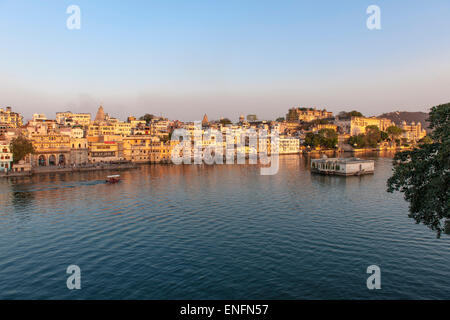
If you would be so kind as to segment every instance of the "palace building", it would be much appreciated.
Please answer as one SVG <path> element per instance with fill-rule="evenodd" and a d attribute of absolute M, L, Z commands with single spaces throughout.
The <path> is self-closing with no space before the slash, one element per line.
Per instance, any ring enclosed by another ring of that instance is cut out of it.
<path fill-rule="evenodd" d="M 353 136 L 360 134 L 365 134 L 367 126 L 377 126 L 381 131 L 385 131 L 389 127 L 395 125 L 390 119 L 384 118 L 379 118 L 373 117 L 369 118 L 365 117 L 359 117 L 353 116 L 348 118 L 339 118 L 335 120 L 335 124 L 339 127 L 343 129 L 344 132 Z"/>
<path fill-rule="evenodd" d="M 405 139 L 409 142 L 416 142 L 420 140 L 426 136 L 427 135 L 426 130 L 422 129 L 422 126 L 420 122 L 417 123 L 413 122 L 412 123 L 408 125 L 405 120 L 403 121 L 401 126 L 399 127 L 403 130 L 402 137 Z"/>
<path fill-rule="evenodd" d="M 333 113 L 329 112 L 325 109 L 321 110 L 318 110 L 314 108 L 290 108 L 286 116 L 286 120 L 289 121 L 299 121 L 310 122 L 314 120 L 321 119 L 329 118 L 333 117 Z"/>
<path fill-rule="evenodd" d="M 32 134 L 30 138 L 32 142 L 35 152 L 32 156 L 32 165 L 37 167 L 40 166 L 64 166 L 70 164 L 71 151 L 70 136 L 65 135 L 55 132 L 50 132 L 47 134 Z"/>

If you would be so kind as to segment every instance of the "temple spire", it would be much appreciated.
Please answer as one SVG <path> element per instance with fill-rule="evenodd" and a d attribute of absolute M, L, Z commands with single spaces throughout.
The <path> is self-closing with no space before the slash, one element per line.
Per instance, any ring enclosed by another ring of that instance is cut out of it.
<path fill-rule="evenodd" d="M 100 108 L 99 106 L 97 113 L 95 120 L 95 121 L 100 122 L 105 121 L 105 115 L 103 107 L 100 104 Z"/>

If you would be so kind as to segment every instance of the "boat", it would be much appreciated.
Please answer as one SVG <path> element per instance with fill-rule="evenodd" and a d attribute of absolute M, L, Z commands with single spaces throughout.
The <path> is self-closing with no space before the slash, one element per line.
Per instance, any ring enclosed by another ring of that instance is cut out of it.
<path fill-rule="evenodd" d="M 120 175 L 109 175 L 108 177 L 107 175 L 106 182 L 109 183 L 118 183 L 120 180 Z"/>

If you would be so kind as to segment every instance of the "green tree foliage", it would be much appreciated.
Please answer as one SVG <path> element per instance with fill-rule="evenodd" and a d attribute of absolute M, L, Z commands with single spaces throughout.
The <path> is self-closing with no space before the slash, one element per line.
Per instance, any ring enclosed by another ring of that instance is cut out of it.
<path fill-rule="evenodd" d="M 350 137 L 348 141 L 349 144 L 358 148 L 364 148 L 368 147 L 372 148 L 376 148 L 378 145 L 383 139 L 383 137 L 387 137 L 387 134 L 382 132 L 378 127 L 378 126 L 373 125 L 371 126 L 367 126 L 366 129 L 366 133 Z"/>
<path fill-rule="evenodd" d="M 151 121 L 154 117 L 154 115 L 150 114 L 146 113 L 148 114 L 144 114 L 146 115 L 140 117 L 139 120 L 145 120 L 147 124 L 151 122 Z"/>
<path fill-rule="evenodd" d="M 320 144 L 320 138 L 318 134 L 310 133 L 306 133 L 304 145 L 309 147 L 314 148 L 318 147 Z"/>
<path fill-rule="evenodd" d="M 30 154 L 34 153 L 34 149 L 31 141 L 30 141 L 23 136 L 18 136 L 20 137 L 14 138 L 11 142 L 11 151 L 13 154 L 13 163 L 17 163 L 21 160 L 22 160 L 29 154 Z"/>
<path fill-rule="evenodd" d="M 381 132 L 378 126 L 373 125 L 371 126 L 367 126 L 366 129 L 366 137 L 367 143 L 370 147 L 375 148 L 381 141 Z"/>
<path fill-rule="evenodd" d="M 331 129 L 320 129 L 317 134 L 311 133 L 307 133 L 304 144 L 306 146 L 313 147 L 311 148 L 321 147 L 330 149 L 335 148 L 338 143 L 338 135 L 335 130 Z"/>
<path fill-rule="evenodd" d="M 428 135 L 426 136 L 419 141 L 419 144 L 428 144 L 433 143 L 433 139 Z"/>
<path fill-rule="evenodd" d="M 358 135 L 350 137 L 348 141 L 348 144 L 352 145 L 354 147 L 359 148 L 363 148 L 367 147 L 366 139 L 364 134 L 358 134 Z"/>
<path fill-rule="evenodd" d="M 434 130 L 431 136 L 434 142 L 422 144 L 410 151 L 399 152 L 395 155 L 393 165 L 393 176 L 387 181 L 388 192 L 399 191 L 403 193 L 405 198 L 410 204 L 409 212 L 409 217 L 414 219 L 418 223 L 422 223 L 437 232 L 438 238 L 443 230 L 445 232 L 446 219 L 450 218 L 450 103 L 438 106 L 432 108 L 429 116 L 430 128 Z"/>
<path fill-rule="evenodd" d="M 284 117 L 280 117 L 275 120 L 277 122 L 282 122 L 286 119 Z"/>
<path fill-rule="evenodd" d="M 398 139 L 398 137 L 402 134 L 403 130 L 400 128 L 396 126 L 391 126 L 386 129 L 387 134 L 388 134 L 392 141 Z"/>
<path fill-rule="evenodd" d="M 222 125 L 225 125 L 232 124 L 231 120 L 228 119 L 228 118 L 224 118 L 219 121 Z"/>
<path fill-rule="evenodd" d="M 339 113 L 339 117 L 344 118 L 349 118 L 353 116 L 356 117 L 363 117 L 363 114 L 361 112 L 354 110 L 353 111 L 347 112 L 344 111 Z"/>

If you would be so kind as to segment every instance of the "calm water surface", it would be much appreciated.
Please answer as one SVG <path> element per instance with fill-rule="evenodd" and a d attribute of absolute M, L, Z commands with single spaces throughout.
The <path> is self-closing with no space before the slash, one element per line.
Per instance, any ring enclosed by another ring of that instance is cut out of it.
<path fill-rule="evenodd" d="M 5 299 L 259 299 L 450 299 L 450 253 L 448 235 L 436 240 L 435 233 L 407 218 L 408 206 L 400 194 L 386 193 L 386 181 L 391 173 L 391 161 L 389 157 L 376 156 L 376 174 L 369 176 L 347 178 L 310 175 L 307 158 L 295 155 L 281 157 L 279 174 L 272 176 L 260 176 L 258 167 L 247 165 L 198 166 L 145 166 L 121 173 L 123 181 L 116 185 L 108 185 L 103 182 L 105 176 L 113 172 L 92 172 L 69 174 L 50 174 L 12 180 L 0 179 L 0 298 Z M 82 290 L 69 291 L 66 286 L 66 267 L 71 264 L 79 265 L 82 271 Z M 366 286 L 366 268 L 373 264 L 381 266 L 382 290 L 369 291 Z"/>

